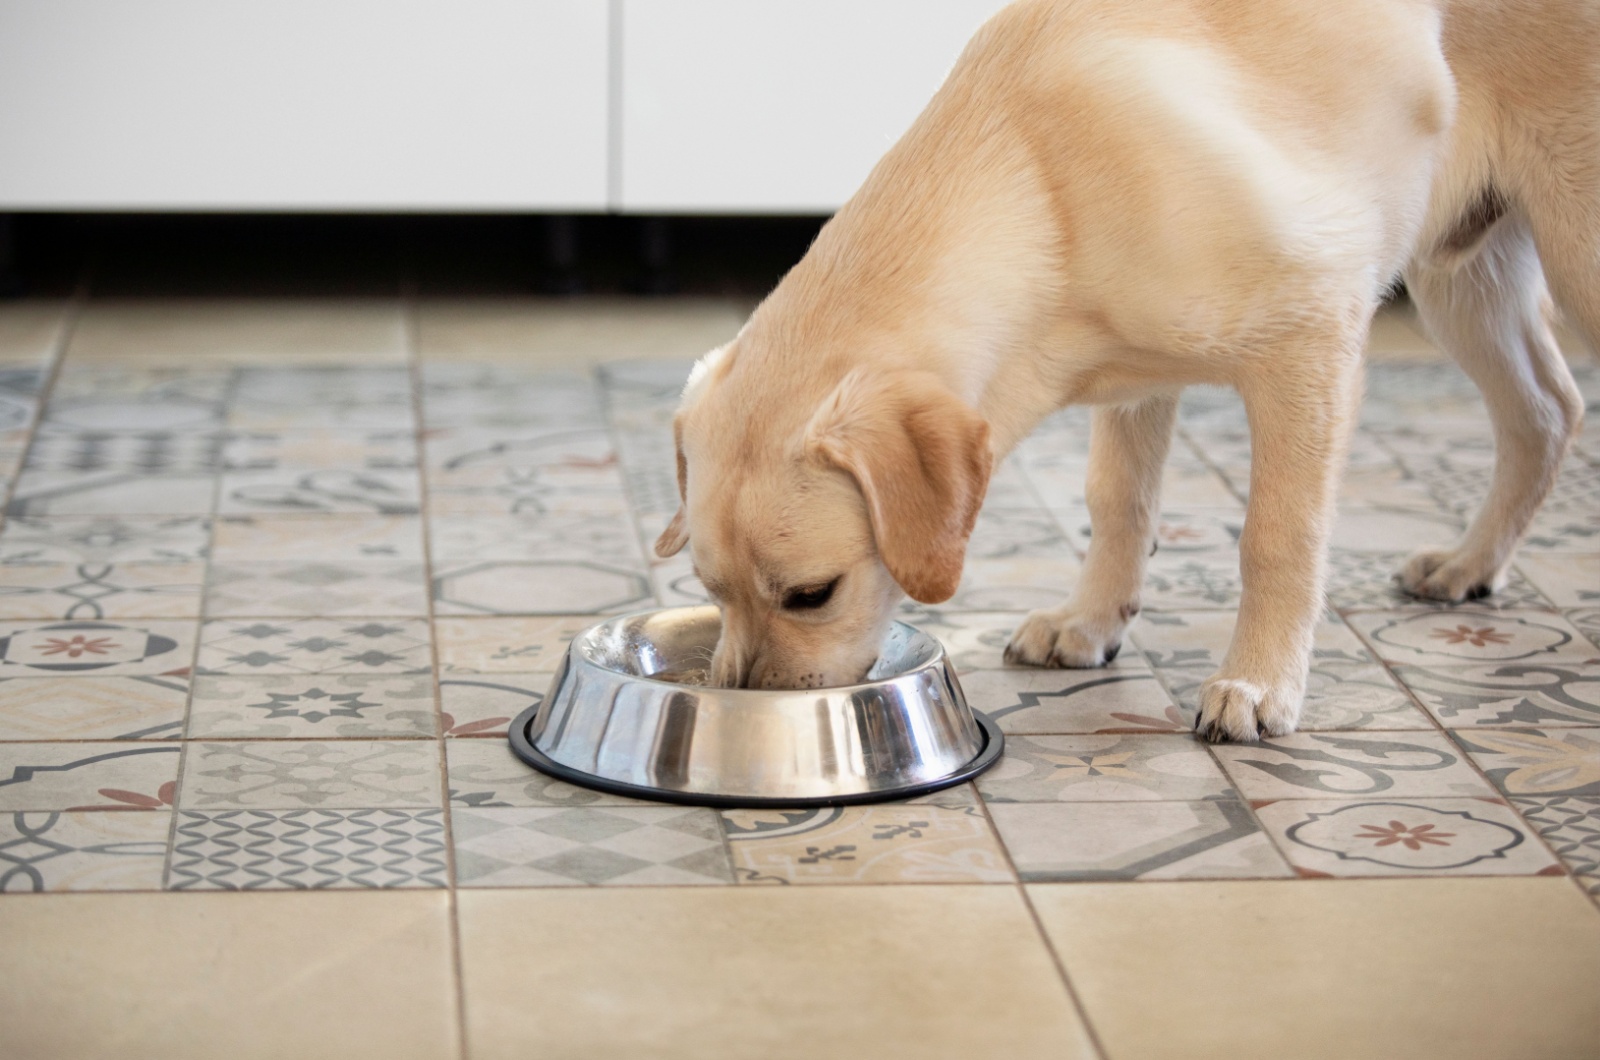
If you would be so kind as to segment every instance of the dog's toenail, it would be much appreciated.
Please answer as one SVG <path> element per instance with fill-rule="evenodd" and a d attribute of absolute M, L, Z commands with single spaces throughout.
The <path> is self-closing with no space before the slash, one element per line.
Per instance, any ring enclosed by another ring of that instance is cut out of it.
<path fill-rule="evenodd" d="M 1490 595 L 1491 591 L 1490 587 L 1485 584 L 1478 584 L 1467 591 L 1466 598 L 1470 600 L 1480 600 Z"/>
<path fill-rule="evenodd" d="M 1113 662 L 1118 656 L 1123 645 L 1119 642 L 1113 645 L 1106 651 L 1104 661 L 1107 664 Z"/>

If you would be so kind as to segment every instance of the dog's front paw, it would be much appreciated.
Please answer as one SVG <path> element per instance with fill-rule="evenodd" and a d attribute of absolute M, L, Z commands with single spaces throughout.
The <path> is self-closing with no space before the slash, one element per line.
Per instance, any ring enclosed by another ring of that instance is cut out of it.
<path fill-rule="evenodd" d="M 1459 551 L 1425 550 L 1413 554 L 1395 577 L 1404 591 L 1419 598 L 1449 602 L 1481 599 L 1502 587 L 1505 579 L 1503 572 L 1486 569 L 1486 564 L 1463 555 Z"/>
<path fill-rule="evenodd" d="M 1293 732 L 1298 721 L 1304 688 L 1293 685 L 1272 685 L 1213 675 L 1202 687 L 1199 713 L 1194 726 L 1198 735 L 1210 742 L 1254 742 L 1264 735 L 1282 736 Z"/>
<path fill-rule="evenodd" d="M 1053 610 L 1041 610 L 1030 613 L 1013 634 L 1004 654 L 1006 663 L 1067 668 L 1092 668 L 1102 666 L 1114 660 L 1120 651 L 1127 619 L 1120 615 L 1096 617 L 1066 607 Z"/>

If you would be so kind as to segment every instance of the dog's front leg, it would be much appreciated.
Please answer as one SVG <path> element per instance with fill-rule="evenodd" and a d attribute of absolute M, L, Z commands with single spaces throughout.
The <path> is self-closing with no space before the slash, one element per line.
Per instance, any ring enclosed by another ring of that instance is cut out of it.
<path fill-rule="evenodd" d="M 1129 405 L 1096 407 L 1092 420 L 1086 496 L 1091 522 L 1091 539 L 1083 571 L 1065 607 L 1032 612 L 1014 634 L 1005 654 L 1008 662 L 1065 667 L 1096 667 L 1112 661 L 1120 650 L 1124 632 L 1138 609 L 1146 561 L 1153 545 L 1162 470 L 1171 442 L 1177 407 L 1176 395 L 1162 395 Z"/>
<path fill-rule="evenodd" d="M 1326 545 L 1336 507 L 1337 488 L 1356 411 L 1360 374 L 1360 346 L 1327 353 L 1328 361 L 1306 365 L 1276 364 L 1242 387 L 1252 438 L 1250 492 L 1240 546 L 1242 593 L 1236 629 L 1222 667 L 1204 683 L 1195 731 L 1210 741 L 1255 741 L 1262 734 L 1283 735 L 1295 730 L 1304 696 L 1315 627 L 1323 610 Z"/>

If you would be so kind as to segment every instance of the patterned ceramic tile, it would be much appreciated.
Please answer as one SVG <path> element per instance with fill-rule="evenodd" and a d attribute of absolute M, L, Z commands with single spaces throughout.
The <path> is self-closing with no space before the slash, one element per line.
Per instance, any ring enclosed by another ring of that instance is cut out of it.
<path fill-rule="evenodd" d="M 979 791 L 990 805 L 1001 802 L 1191 800 L 1232 796 L 1232 788 L 1202 743 L 1190 736 L 1146 734 L 1123 735 L 1013 735 L 1007 738 L 1002 760 L 977 779 Z"/>
<path fill-rule="evenodd" d="M 428 808 L 440 806 L 440 754 L 436 743 L 419 741 L 282 741 L 233 743 L 196 742 L 188 744 L 179 804 L 186 810 L 225 809 L 300 809 Z"/>
<path fill-rule="evenodd" d="M 1492 790 L 1445 736 L 1436 732 L 1362 733 L 1298 733 L 1253 744 L 1216 745 L 1212 749 L 1241 793 L 1248 799 L 1293 799 L 1365 796 L 1412 798 L 1493 795 Z"/>
<path fill-rule="evenodd" d="M 412 382 L 409 370 L 403 366 L 334 367 L 319 365 L 288 367 L 252 367 L 239 371 L 233 393 L 235 407 L 258 406 L 269 409 L 283 409 L 289 414 L 303 408 L 325 409 L 346 406 L 390 406 L 408 408 L 412 405 Z"/>
<path fill-rule="evenodd" d="M 74 401 L 93 398 L 108 401 L 115 399 L 135 399 L 153 404 L 175 406 L 209 404 L 219 409 L 233 385 L 233 372 L 213 368 L 177 367 L 127 367 L 114 363 L 79 362 L 69 360 L 64 362 L 52 390 L 52 411 L 67 411 Z M 86 429 L 94 429 L 93 420 L 102 410 L 88 409 Z"/>
<path fill-rule="evenodd" d="M 995 670 L 1006 668 L 1004 653 L 1012 632 L 1026 616 L 1023 612 L 969 612 L 947 611 L 940 607 L 905 612 L 902 619 L 935 636 L 940 640 L 959 673 L 982 669 Z"/>
<path fill-rule="evenodd" d="M 591 560 L 631 567 L 638 566 L 644 559 L 631 520 L 613 515 L 547 513 L 522 515 L 487 515 L 479 517 L 435 516 L 430 520 L 431 548 L 435 564 L 456 564 L 489 560 Z"/>
<path fill-rule="evenodd" d="M 201 563 L 123 563 L 85 562 L 72 564 L 59 563 L 0 566 L 0 619 L 85 620 L 199 617 L 205 565 Z"/>
<path fill-rule="evenodd" d="M 1600 724 L 1600 665 L 1592 663 L 1534 661 L 1457 666 L 1396 666 L 1393 673 L 1440 723 L 1448 727 L 1501 726 L 1507 725 L 1580 726 Z"/>
<path fill-rule="evenodd" d="M 656 602 L 666 607 L 703 605 L 710 602 L 709 595 L 694 572 L 692 561 L 686 553 L 668 560 L 652 563 L 648 571 Z M 935 612 L 940 608 L 917 608 L 905 607 L 906 617 L 913 612 L 923 615 Z"/>
<path fill-rule="evenodd" d="M 421 564 L 367 561 L 327 562 L 213 563 L 205 603 L 205 613 L 212 618 L 236 617 L 420 616 L 427 614 L 426 585 Z"/>
<path fill-rule="evenodd" d="M 20 477 L 6 510 L 8 516 L 34 517 L 80 515 L 173 515 L 204 514 L 213 510 L 218 478 L 209 474 L 149 474 L 97 471 L 27 471 Z"/>
<path fill-rule="evenodd" d="M 0 893 L 27 892 L 154 890 L 161 886 L 170 822 L 168 813 L 71 812 L 18 812 L 0 814 Z"/>
<path fill-rule="evenodd" d="M 192 665 L 195 636 L 194 622 L 154 622 L 142 623 L 76 622 L 40 623 L 0 622 L 0 674 L 6 677 L 91 674 L 99 676 L 116 676 L 187 673 Z"/>
<path fill-rule="evenodd" d="M 328 563 L 382 561 L 421 563 L 423 556 L 421 518 L 402 516 L 315 516 L 298 517 L 250 516 L 229 516 L 216 520 L 212 548 L 214 559 L 224 562 L 298 561 L 312 555 Z"/>
<path fill-rule="evenodd" d="M 435 737 L 438 723 L 431 675 L 327 673 L 196 677 L 194 683 L 187 733 L 192 738 L 300 738 Z"/>
<path fill-rule="evenodd" d="M 1446 613 L 1414 612 L 1379 612 L 1352 614 L 1348 620 L 1384 661 L 1394 664 L 1445 667 L 1492 663 L 1507 664 L 1578 664 L 1598 657 L 1595 648 L 1558 614 L 1536 612 L 1484 612 L 1461 609 Z"/>
<path fill-rule="evenodd" d="M 438 682 L 441 701 L 441 730 L 445 736 L 505 736 L 511 721 L 529 707 L 540 704 L 551 680 L 551 674 L 497 674 L 481 678 L 445 677 Z"/>
<path fill-rule="evenodd" d="M 994 718 L 1006 733 L 1088 733 L 1120 731 L 1188 732 L 1192 726 L 1181 714 L 1150 670 L 1132 659 L 1119 658 L 1112 666 L 1093 670 L 1018 669 L 968 672 L 960 679 L 969 704 Z"/>
<path fill-rule="evenodd" d="M 1495 785 L 1507 795 L 1544 796 L 1565 795 L 1600 796 L 1600 729 L 1560 729 L 1542 730 L 1529 728 L 1455 731 L 1455 738 Z"/>
<path fill-rule="evenodd" d="M 1576 628 L 1593 644 L 1600 648 L 1600 608 L 1583 608 L 1566 612 L 1565 617 Z"/>
<path fill-rule="evenodd" d="M 506 741 L 498 739 L 460 739 L 449 741 L 446 748 L 450 803 L 454 806 L 475 808 L 502 807 L 613 805 L 651 805 L 645 801 L 575 786 L 540 773 L 514 755 Z"/>
<path fill-rule="evenodd" d="M 228 438 L 222 453 L 223 463 L 229 471 L 257 471 L 283 469 L 335 469 L 379 471 L 410 470 L 418 466 L 417 440 L 414 432 L 404 431 L 348 433 L 322 430 L 308 430 L 289 433 L 248 432 L 236 433 Z"/>
<path fill-rule="evenodd" d="M 1402 552 L 1355 552 L 1343 549 L 1331 549 L 1329 555 L 1329 573 L 1327 591 L 1330 603 L 1341 610 L 1400 610 L 1441 611 L 1461 608 L 1471 610 L 1523 610 L 1549 608 L 1549 602 L 1513 568 L 1504 587 L 1492 595 L 1483 599 L 1455 605 L 1417 599 L 1401 591 L 1394 576 L 1405 564 L 1409 554 Z"/>
<path fill-rule="evenodd" d="M 722 813 L 738 882 L 749 884 L 954 883 L 1008 882 L 1014 878 L 983 814 L 975 807 L 962 809 L 931 805 L 881 805 L 877 806 L 784 810 L 729 810 Z"/>
<path fill-rule="evenodd" d="M 181 736 L 189 692 L 188 678 L 153 676 L 115 677 L 70 676 L 66 677 L 13 677 L 0 679 L 0 741 L 174 739 Z"/>
<path fill-rule="evenodd" d="M 0 744 L 0 810 L 149 810 L 171 805 L 173 783 L 178 771 L 180 749 L 177 744 L 145 745 L 141 744 L 76 742 Z"/>
<path fill-rule="evenodd" d="M 1572 554 L 1526 554 L 1517 559 L 1517 567 L 1544 596 L 1559 607 L 1584 607 L 1600 602 L 1600 553 Z"/>
<path fill-rule="evenodd" d="M 38 435 L 28 454 L 26 467 L 32 472 L 117 472 L 141 474 L 212 474 L 220 470 L 226 436 L 220 433 L 168 432 L 122 432 L 86 431 L 73 433 L 43 433 Z"/>
<path fill-rule="evenodd" d="M 206 387 L 152 386 L 141 393 L 72 394 L 59 388 L 48 404 L 39 428 L 41 433 L 120 432 L 189 432 L 215 430 L 223 426 L 223 410 L 220 395 L 210 386 L 215 380 L 207 380 Z"/>
<path fill-rule="evenodd" d="M 1237 509 L 1205 509 L 1193 508 L 1182 510 L 1166 509 L 1162 511 L 1156 529 L 1157 554 L 1174 554 L 1228 552 L 1236 551 L 1238 539 L 1243 527 L 1243 513 Z M 1092 522 L 1086 509 L 1055 509 L 1054 514 L 1078 552 L 1087 552 L 1092 534 Z"/>
<path fill-rule="evenodd" d="M 431 479 L 437 473 L 444 479 L 485 468 L 562 468 L 576 471 L 615 470 L 618 460 L 608 429 L 597 419 L 589 425 L 544 429 L 509 431 L 466 427 L 430 430 L 425 438 L 426 460 Z"/>
<path fill-rule="evenodd" d="M 313 470 L 283 469 L 228 471 L 221 476 L 217 510 L 224 514 L 266 513 L 289 514 L 369 514 L 395 516 L 420 512 L 420 480 L 413 470 L 350 470 L 339 468 Z"/>
<path fill-rule="evenodd" d="M 1398 508 L 1373 507 L 1356 507 L 1341 505 L 1330 539 L 1331 547 L 1354 551 L 1369 551 L 1387 553 L 1400 549 L 1410 550 L 1449 547 L 1459 539 L 1465 527 L 1460 518 L 1451 514 Z"/>
<path fill-rule="evenodd" d="M 1141 594 L 1141 604 L 1146 611 L 1175 611 L 1209 609 L 1237 610 L 1241 588 L 1238 554 L 1232 551 L 1218 550 L 1204 553 L 1158 552 L 1148 560 L 1145 582 Z"/>
<path fill-rule="evenodd" d="M 1316 629 L 1311 670 L 1299 728 L 1303 731 L 1351 729 L 1432 729 L 1432 724 L 1337 616 L 1327 615 Z M 1146 613 L 1133 629 L 1133 636 L 1169 692 L 1189 711 L 1197 711 L 1202 684 L 1219 667 L 1233 633 L 1237 615 L 1229 612 L 1189 612 L 1168 614 Z"/>
<path fill-rule="evenodd" d="M 592 561 L 490 560 L 438 570 L 433 583 L 438 615 L 558 615 L 615 613 L 649 606 L 653 592 L 642 570 Z"/>
<path fill-rule="evenodd" d="M 1060 556 L 998 559 L 973 559 L 966 563 L 957 593 L 947 603 L 936 606 L 963 611 L 1026 611 L 1038 608 L 1059 606 L 1067 597 L 1079 573 L 1079 565 L 1068 548 Z M 921 605 L 912 604 L 912 609 L 920 609 Z"/>
<path fill-rule="evenodd" d="M 704 884 L 731 883 L 733 878 L 716 813 L 702 808 L 609 805 L 604 807 L 452 809 L 452 823 L 458 884 L 465 886 L 542 886 Z"/>
<path fill-rule="evenodd" d="M 440 618 L 436 623 L 440 670 L 445 673 L 553 672 L 558 666 L 571 639 L 596 621 L 593 615 L 576 616 Z"/>
<path fill-rule="evenodd" d="M 202 626 L 197 672 L 219 674 L 308 674 L 331 673 L 368 674 L 424 674 L 432 670 L 432 655 L 427 622 L 417 619 L 313 620 L 275 621 L 209 621 Z"/>
<path fill-rule="evenodd" d="M 317 809 L 282 811 L 246 810 L 178 813 L 168 888 L 175 890 L 227 890 L 445 887 L 448 877 L 442 810 L 357 809 L 348 811 Z"/>
<path fill-rule="evenodd" d="M 628 508 L 622 479 L 619 473 L 572 475 L 545 469 L 484 468 L 472 476 L 479 484 L 469 486 L 457 485 L 464 476 L 430 480 L 429 510 L 434 516 L 449 517 L 480 516 L 484 517 L 533 516 L 548 514 L 605 514 L 617 519 L 626 519 Z"/>
<path fill-rule="evenodd" d="M 204 516 L 130 517 L 114 516 L 74 517 L 9 518 L 0 532 L 0 565 L 72 564 L 193 563 L 205 560 L 211 535 L 210 520 Z"/>
<path fill-rule="evenodd" d="M 1600 549 L 1600 511 L 1549 511 L 1541 510 L 1534 518 L 1528 534 L 1519 549 L 1518 557 L 1525 558 L 1542 553 L 1593 553 Z"/>
<path fill-rule="evenodd" d="M 1291 874 L 1243 803 L 1229 798 L 1196 801 L 1000 803 L 989 806 L 995 824 L 1023 882 L 1102 880 L 1283 877 Z"/>
<path fill-rule="evenodd" d="M 1560 871 L 1559 866 L 1518 817 L 1498 801 L 1457 797 L 1453 799 L 1333 800 L 1293 800 L 1257 805 L 1257 815 L 1300 875 L 1349 877 L 1443 875 L 1528 875 Z"/>
<path fill-rule="evenodd" d="M 1226 480 L 1207 464 L 1190 454 L 1175 449 L 1164 468 L 1161 492 L 1162 503 L 1179 508 L 1240 508 L 1240 502 Z M 1071 452 L 1046 453 L 1024 450 L 1020 460 L 1041 502 L 1052 508 L 1077 508 L 1085 505 L 1084 487 L 1087 465 L 1087 458 Z"/>
<path fill-rule="evenodd" d="M 1562 860 L 1568 869 L 1593 897 L 1600 898 L 1600 799 L 1592 799 L 1558 796 L 1547 798 L 1513 798 L 1511 802 Z"/>
<path fill-rule="evenodd" d="M 424 364 L 423 417 L 428 428 L 473 427 L 517 433 L 526 428 L 577 426 L 603 421 L 604 414 L 596 382 L 586 374 L 543 373 L 536 376 L 508 371 L 509 366 Z"/>

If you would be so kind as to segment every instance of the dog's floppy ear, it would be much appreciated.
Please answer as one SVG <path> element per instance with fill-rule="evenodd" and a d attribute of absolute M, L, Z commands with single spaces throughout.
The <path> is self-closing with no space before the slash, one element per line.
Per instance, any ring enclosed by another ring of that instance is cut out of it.
<path fill-rule="evenodd" d="M 986 491 L 993 464 L 988 424 L 933 374 L 914 370 L 874 376 L 858 369 L 844 379 L 816 413 L 807 430 L 808 449 L 855 477 L 865 499 L 878 551 L 889 572 L 910 597 L 922 603 L 940 603 L 953 595 L 959 585 L 965 549 Z"/>
<path fill-rule="evenodd" d="M 686 523 L 686 507 L 687 465 L 683 447 L 682 413 L 674 418 L 674 437 L 678 488 L 680 496 L 680 506 L 654 544 L 654 550 L 659 557 L 667 558 L 677 554 L 684 548 L 688 540 L 688 531 Z"/>

